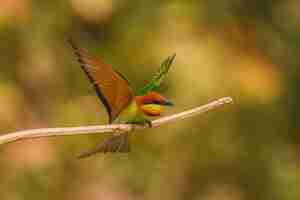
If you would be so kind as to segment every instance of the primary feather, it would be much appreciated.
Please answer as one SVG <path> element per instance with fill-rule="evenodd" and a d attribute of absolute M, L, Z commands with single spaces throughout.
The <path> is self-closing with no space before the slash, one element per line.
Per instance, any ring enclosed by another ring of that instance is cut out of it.
<path fill-rule="evenodd" d="M 149 83 L 144 86 L 143 88 L 138 91 L 138 95 L 144 95 L 151 91 L 155 91 L 159 89 L 161 84 L 169 70 L 176 56 L 176 54 L 170 56 L 164 61 L 162 63 L 159 69 Z"/>
<path fill-rule="evenodd" d="M 83 49 L 79 49 L 74 42 L 70 40 L 69 42 L 74 50 L 80 64 L 82 68 L 88 77 L 92 84 L 93 84 L 97 94 L 101 101 L 104 105 L 108 113 L 109 117 L 109 123 L 112 123 L 121 112 L 125 108 L 129 105 L 133 98 L 133 93 L 129 85 L 127 80 L 118 72 L 114 70 L 112 66 L 105 63 L 99 58 L 93 58 L 88 56 Z"/>

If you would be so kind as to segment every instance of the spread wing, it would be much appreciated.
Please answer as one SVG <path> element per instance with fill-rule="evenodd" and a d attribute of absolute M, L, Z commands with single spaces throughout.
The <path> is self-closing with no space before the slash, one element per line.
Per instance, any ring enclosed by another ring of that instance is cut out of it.
<path fill-rule="evenodd" d="M 87 53 L 82 49 L 78 48 L 74 42 L 70 40 L 69 42 L 74 50 L 78 61 L 81 65 L 81 67 L 94 87 L 98 96 L 105 107 L 108 113 L 109 117 L 109 124 L 119 115 L 121 111 L 129 105 L 132 100 L 133 96 L 133 92 L 129 86 L 128 81 L 118 72 L 113 69 L 112 66 L 105 63 L 99 58 L 93 58 L 87 55 Z"/>
<path fill-rule="evenodd" d="M 159 89 L 161 84 L 169 70 L 176 56 L 176 54 L 175 54 L 171 56 L 170 56 L 165 60 L 162 63 L 159 69 L 156 73 L 155 75 L 150 82 L 143 87 L 143 88 L 138 91 L 138 95 L 144 95 L 148 92 L 150 91 L 154 91 Z"/>

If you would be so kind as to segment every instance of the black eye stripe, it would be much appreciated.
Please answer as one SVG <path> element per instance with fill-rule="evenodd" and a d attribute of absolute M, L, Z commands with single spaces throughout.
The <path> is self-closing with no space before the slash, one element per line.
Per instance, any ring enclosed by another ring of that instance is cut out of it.
<path fill-rule="evenodd" d="M 145 104 L 161 104 L 161 101 L 157 100 L 153 100 L 145 102 Z"/>

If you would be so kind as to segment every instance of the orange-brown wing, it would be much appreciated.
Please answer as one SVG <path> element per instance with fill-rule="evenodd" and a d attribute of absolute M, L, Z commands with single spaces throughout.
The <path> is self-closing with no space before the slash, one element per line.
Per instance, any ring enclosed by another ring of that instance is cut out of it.
<path fill-rule="evenodd" d="M 113 70 L 112 66 L 105 63 L 99 58 L 93 58 L 88 56 L 85 51 L 77 47 L 71 40 L 70 43 L 75 52 L 79 63 L 91 82 L 93 84 L 97 94 L 101 101 L 104 105 L 108 113 L 109 117 L 109 124 L 119 115 L 121 111 L 129 105 L 133 98 L 133 93 L 126 79 L 121 75 L 117 72 Z"/>

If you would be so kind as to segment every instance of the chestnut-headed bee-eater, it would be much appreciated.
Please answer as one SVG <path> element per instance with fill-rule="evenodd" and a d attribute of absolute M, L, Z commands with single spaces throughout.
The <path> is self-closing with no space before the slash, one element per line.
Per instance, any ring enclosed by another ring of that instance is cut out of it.
<path fill-rule="evenodd" d="M 87 76 L 89 80 L 93 85 L 97 95 L 105 107 L 109 118 L 109 123 L 147 124 L 151 127 L 151 121 L 147 116 L 160 116 L 163 111 L 163 106 L 173 106 L 172 102 L 157 92 L 171 65 L 175 58 L 175 54 L 169 57 L 162 63 L 160 68 L 150 82 L 147 84 L 135 94 L 130 86 L 129 82 L 121 73 L 117 71 L 110 65 L 103 62 L 102 59 L 89 56 L 86 51 L 80 48 L 71 40 L 69 41 L 74 51 L 78 61 L 81 67 Z M 118 135 L 113 135 L 107 138 L 94 149 L 77 156 L 80 158 L 84 158 L 100 152 L 104 153 L 111 152 L 129 152 L 130 148 L 128 138 L 128 133 L 122 133 Z"/>

